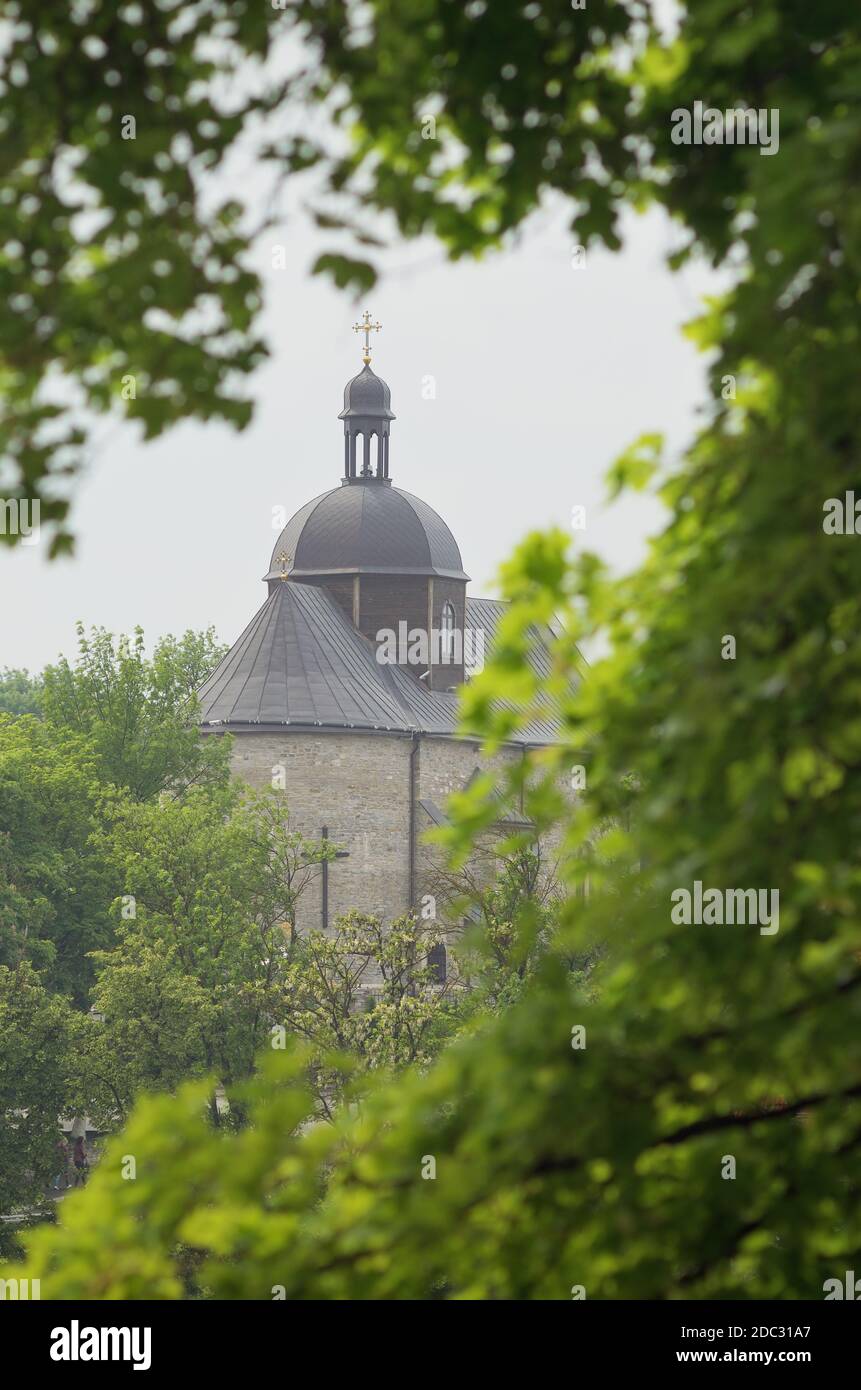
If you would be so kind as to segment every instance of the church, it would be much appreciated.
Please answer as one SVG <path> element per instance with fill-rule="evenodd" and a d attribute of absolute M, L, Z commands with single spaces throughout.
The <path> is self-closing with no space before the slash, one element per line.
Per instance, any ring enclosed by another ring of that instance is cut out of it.
<path fill-rule="evenodd" d="M 199 692 L 201 732 L 233 735 L 233 771 L 255 788 L 285 787 L 291 827 L 312 839 L 327 838 L 341 850 L 301 899 L 296 925 L 326 929 L 337 916 L 353 909 L 391 920 L 420 905 L 429 858 L 422 842 L 424 831 L 444 821 L 446 796 L 465 787 L 484 765 L 479 743 L 458 732 L 458 687 L 476 674 L 491 651 L 504 602 L 470 595 L 459 546 L 447 524 L 426 502 L 393 485 L 391 473 L 391 391 L 371 367 L 370 333 L 380 328 L 367 313 L 356 329 L 364 334 L 363 368 L 345 386 L 343 411 L 343 472 L 338 485 L 307 502 L 292 517 L 277 540 L 265 574 L 267 598 Z M 525 728 L 494 758 L 497 763 L 525 757 L 529 748 L 554 743 L 558 730 L 549 720 Z M 533 661 L 548 670 L 553 633 L 536 633 Z M 500 832 L 526 822 L 514 812 L 501 810 Z"/>

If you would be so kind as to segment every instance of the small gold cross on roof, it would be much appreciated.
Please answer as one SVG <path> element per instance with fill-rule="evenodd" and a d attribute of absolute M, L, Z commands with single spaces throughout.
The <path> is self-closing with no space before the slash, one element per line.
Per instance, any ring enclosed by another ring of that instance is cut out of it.
<path fill-rule="evenodd" d="M 370 313 L 366 310 L 364 314 L 362 322 L 353 326 L 353 331 L 365 333 L 365 340 L 363 356 L 363 361 L 365 365 L 369 365 L 371 360 L 370 349 L 370 331 L 380 331 L 382 326 L 379 322 L 372 324 Z"/>
<path fill-rule="evenodd" d="M 278 556 L 276 562 L 280 565 L 281 573 L 281 578 L 287 578 L 287 572 L 291 557 L 286 552 L 282 550 Z"/>

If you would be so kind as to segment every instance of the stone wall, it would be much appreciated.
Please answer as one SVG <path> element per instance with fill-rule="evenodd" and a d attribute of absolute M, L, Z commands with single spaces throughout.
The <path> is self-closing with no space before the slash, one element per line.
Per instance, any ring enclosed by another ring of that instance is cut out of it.
<path fill-rule="evenodd" d="M 419 797 L 425 804 L 418 818 L 417 895 L 430 894 L 435 901 L 437 920 L 459 929 L 463 919 L 448 908 L 446 899 L 463 891 L 454 886 L 440 847 L 426 841 L 422 833 L 434 825 L 426 806 L 430 806 L 445 814 L 446 798 L 452 793 L 463 789 L 476 772 L 483 773 L 496 767 L 500 772 L 523 759 L 525 753 L 517 746 L 503 748 L 491 758 L 483 756 L 476 741 L 427 738 L 422 741 L 422 753 Z M 490 827 L 478 837 L 475 852 L 466 868 L 476 884 L 482 888 L 490 886 L 499 872 L 498 844 L 518 829 L 517 818 L 523 804 L 507 808 L 507 818 Z M 540 849 L 542 864 L 542 882 L 554 877 L 559 853 L 559 835 L 555 832 L 543 840 Z M 506 810 L 501 805 L 500 814 L 505 816 Z"/>
<path fill-rule="evenodd" d="M 234 734 L 233 768 L 236 774 L 256 789 L 272 787 L 273 770 L 283 766 L 291 826 L 309 838 L 317 838 L 325 825 L 331 842 L 348 850 L 348 856 L 329 865 L 328 922 L 352 908 L 391 920 L 409 909 L 410 756 L 414 741 L 408 736 L 339 732 L 286 732 Z M 443 813 L 448 794 L 462 789 L 476 770 L 488 766 L 475 740 L 423 736 L 419 741 L 415 787 L 416 811 L 415 896 L 418 903 L 438 852 L 420 843 L 420 835 L 432 822 L 417 803 L 429 800 Z M 322 884 L 319 875 L 302 896 L 297 919 L 301 931 L 322 926 Z M 502 749 L 490 762 L 502 766 L 523 757 L 519 747 Z"/>
<path fill-rule="evenodd" d="M 410 737 L 347 733 L 243 733 L 234 735 L 233 769 L 237 775 L 259 790 L 272 787 L 273 769 L 283 765 L 291 827 L 310 838 L 318 838 L 324 824 L 334 845 L 343 846 L 350 855 L 329 865 L 329 921 L 352 908 L 390 918 L 407 910 L 409 893 L 409 863 L 408 854 Z M 322 886 L 319 875 L 301 899 L 297 920 L 300 929 L 322 926 Z"/>
<path fill-rule="evenodd" d="M 503 767 L 521 759 L 522 753 L 518 747 L 504 748 L 489 761 L 481 754 L 480 745 L 476 740 L 426 736 L 421 739 L 418 798 L 431 800 L 443 811 L 446 796 L 462 789 L 476 770 L 484 770 L 493 766 Z"/>

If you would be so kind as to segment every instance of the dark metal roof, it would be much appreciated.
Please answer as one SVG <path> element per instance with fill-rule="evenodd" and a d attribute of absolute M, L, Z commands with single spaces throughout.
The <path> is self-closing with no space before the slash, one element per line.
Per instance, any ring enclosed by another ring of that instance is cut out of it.
<path fill-rule="evenodd" d="M 376 662 L 373 646 L 348 622 L 328 592 L 314 585 L 280 583 L 199 691 L 200 721 L 203 726 L 229 725 L 234 727 L 295 725 L 406 731 L 411 718 L 386 679 L 388 670 Z"/>
<path fill-rule="evenodd" d="M 390 409 L 391 401 L 391 393 L 388 384 L 379 378 L 367 364 L 362 371 L 348 382 L 344 391 L 344 409 L 337 418 L 344 419 L 355 417 L 373 417 L 391 420 L 396 418 Z"/>
<path fill-rule="evenodd" d="M 495 640 L 497 624 L 509 607 L 506 601 L 477 597 L 466 597 L 466 625 L 474 632 L 484 633 L 485 649 L 489 650 Z M 551 674 L 552 668 L 550 645 L 555 634 L 552 629 L 543 629 L 533 626 L 529 630 L 532 641 L 530 652 L 530 663 L 538 675 L 545 678 Z M 466 660 L 467 678 L 475 674 L 475 665 Z"/>
<path fill-rule="evenodd" d="M 477 597 L 466 597 L 466 625 L 474 634 L 483 633 L 483 662 L 468 659 L 475 656 L 475 643 L 471 652 L 465 647 L 465 672 L 467 679 L 473 677 L 492 654 L 498 624 L 509 606 L 506 601 Z M 556 633 L 553 629 L 532 625 L 528 630 L 530 641 L 528 660 L 538 677 L 547 678 L 552 672 L 551 646 Z M 550 744 L 559 741 L 559 723 L 551 717 L 534 720 L 513 738 L 518 742 Z M 498 702 L 498 707 L 502 707 L 505 702 Z"/>
<path fill-rule="evenodd" d="M 303 506 L 287 524 L 274 547 L 267 580 L 282 576 L 281 554 L 289 556 L 285 573 L 306 576 L 339 573 L 419 574 L 466 580 L 459 549 L 452 533 L 435 511 L 420 499 L 380 480 L 359 478 L 323 494 Z"/>
<path fill-rule="evenodd" d="M 201 727 L 208 731 L 275 731 L 312 728 L 451 736 L 458 732 L 458 695 L 430 690 L 407 670 L 378 663 L 373 644 L 355 628 L 325 588 L 287 581 L 278 585 L 198 693 Z M 511 738 L 518 743 L 553 743 L 558 737 L 558 726 L 549 719 L 535 722 Z M 467 600 L 467 623 L 475 627 L 486 618 L 493 618 L 493 628 L 506 605 L 489 600 Z M 487 632 L 486 651 L 492 646 L 492 629 Z"/>

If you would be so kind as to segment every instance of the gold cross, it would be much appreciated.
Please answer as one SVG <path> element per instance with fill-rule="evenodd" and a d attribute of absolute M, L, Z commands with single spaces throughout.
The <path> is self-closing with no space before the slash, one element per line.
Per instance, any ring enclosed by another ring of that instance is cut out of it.
<path fill-rule="evenodd" d="M 363 361 L 366 365 L 370 364 L 371 359 L 370 350 L 370 331 L 380 331 L 382 326 L 379 322 L 372 324 L 369 311 L 365 310 L 362 322 L 353 326 L 353 331 L 365 333 L 365 340 L 363 356 Z"/>
<path fill-rule="evenodd" d="M 291 557 L 283 550 L 278 556 L 276 562 L 281 566 L 281 579 L 287 579 L 287 571 Z"/>

